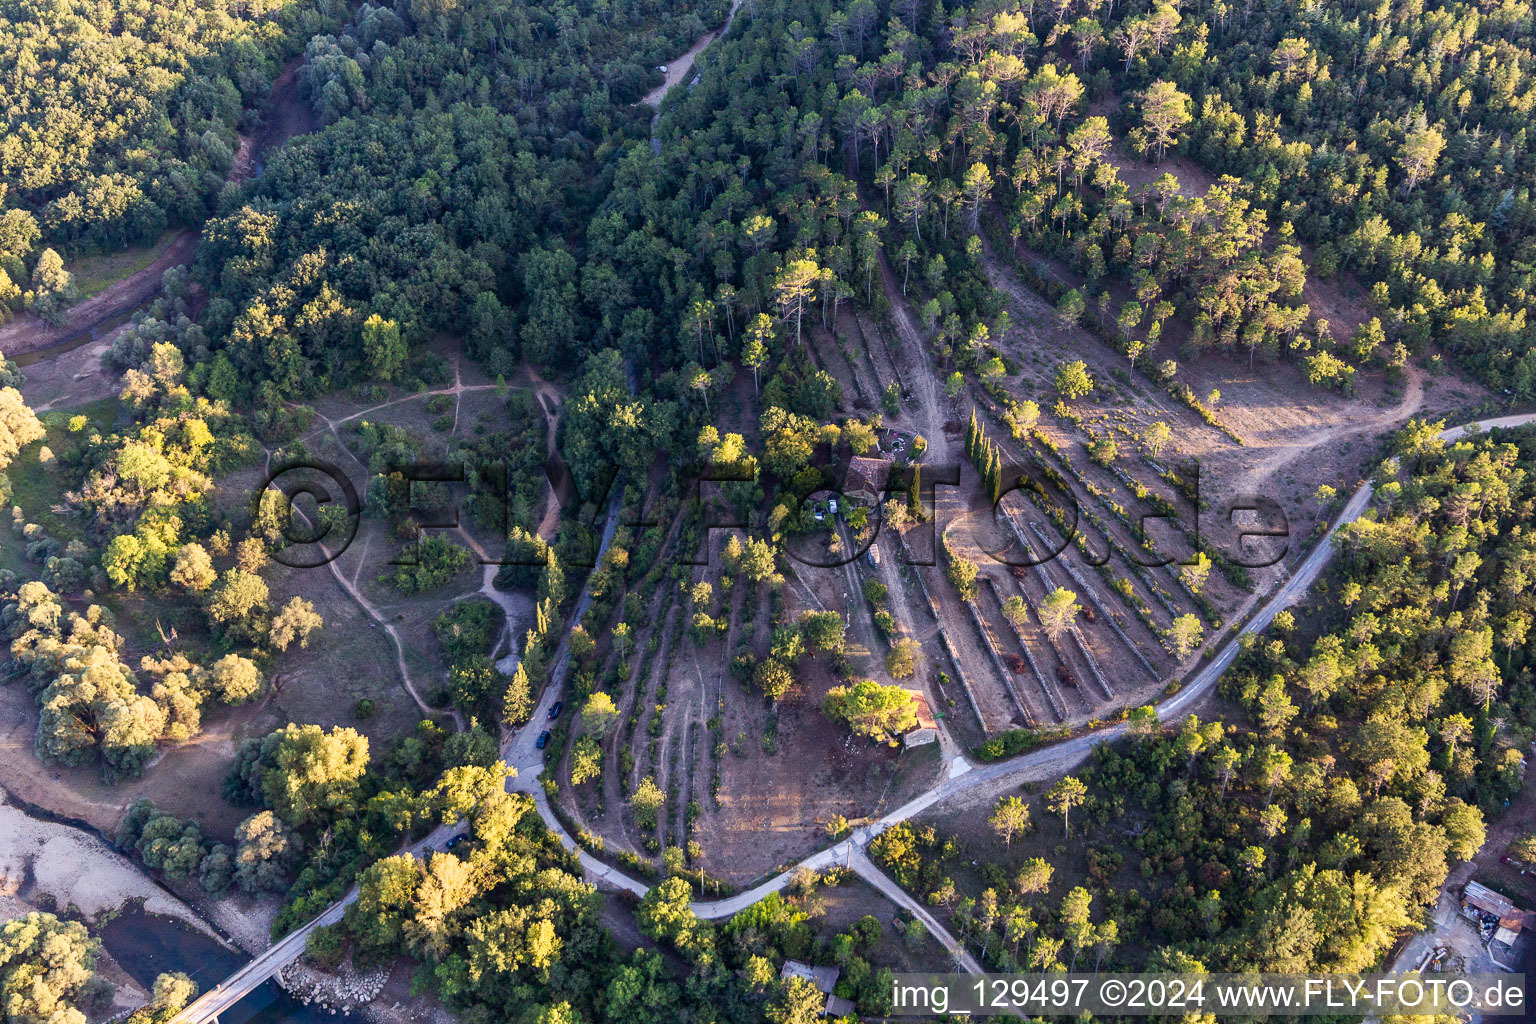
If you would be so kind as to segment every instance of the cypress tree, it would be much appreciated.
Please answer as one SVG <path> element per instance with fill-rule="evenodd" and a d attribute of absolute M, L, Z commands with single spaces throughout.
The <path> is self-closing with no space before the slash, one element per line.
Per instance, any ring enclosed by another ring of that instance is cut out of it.
<path fill-rule="evenodd" d="M 924 516 L 921 500 L 921 464 L 914 464 L 909 478 L 907 499 L 909 513 L 916 519 L 920 519 Z"/>
<path fill-rule="evenodd" d="M 505 692 L 503 710 L 503 716 L 508 725 L 517 725 L 527 721 L 532 709 L 531 685 L 523 665 L 519 663 Z"/>

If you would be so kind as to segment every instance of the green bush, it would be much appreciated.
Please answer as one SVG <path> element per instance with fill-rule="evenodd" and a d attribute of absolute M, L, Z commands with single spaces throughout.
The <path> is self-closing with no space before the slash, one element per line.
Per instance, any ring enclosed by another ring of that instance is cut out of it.
<path fill-rule="evenodd" d="M 454 580 L 470 564 L 471 556 L 468 550 L 442 537 L 433 535 L 422 538 L 414 546 L 414 551 L 408 548 L 402 555 L 402 559 L 412 559 L 411 564 L 399 564 L 391 574 L 381 577 L 401 593 L 410 596 L 441 588 Z"/>

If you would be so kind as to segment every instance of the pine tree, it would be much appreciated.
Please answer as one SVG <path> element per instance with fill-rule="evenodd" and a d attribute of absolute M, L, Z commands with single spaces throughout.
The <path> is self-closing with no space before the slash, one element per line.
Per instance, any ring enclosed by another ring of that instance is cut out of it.
<path fill-rule="evenodd" d="M 506 690 L 503 708 L 503 718 L 510 727 L 526 722 L 532 710 L 531 686 L 523 665 L 519 663 Z"/>

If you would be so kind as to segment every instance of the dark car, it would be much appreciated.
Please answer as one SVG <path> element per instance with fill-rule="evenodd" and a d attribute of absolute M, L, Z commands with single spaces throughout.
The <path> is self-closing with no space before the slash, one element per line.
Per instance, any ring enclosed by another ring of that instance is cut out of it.
<path fill-rule="evenodd" d="M 468 838 L 467 833 L 459 833 L 449 839 L 444 850 L 451 850 L 457 845 Z"/>
<path fill-rule="evenodd" d="M 544 730 L 538 737 L 536 743 L 536 749 L 544 750 L 551 736 L 550 730 Z"/>
<path fill-rule="evenodd" d="M 557 719 L 563 710 L 563 701 L 558 701 L 549 709 L 548 718 L 551 720 Z"/>

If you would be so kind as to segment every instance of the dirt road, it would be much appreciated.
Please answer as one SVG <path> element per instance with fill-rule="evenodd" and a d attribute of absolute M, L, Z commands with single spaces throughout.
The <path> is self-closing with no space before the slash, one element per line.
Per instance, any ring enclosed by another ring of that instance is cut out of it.
<path fill-rule="evenodd" d="M 26 313 L 0 327 L 0 353 L 11 356 L 67 345 L 93 336 L 101 326 L 148 303 L 159 291 L 164 270 L 190 262 L 202 230 L 194 227 L 180 232 L 153 263 L 105 288 L 102 292 L 67 309 L 59 326 L 50 325 Z M 297 75 L 303 63 L 302 54 L 289 62 L 275 81 L 263 108 L 262 126 L 242 138 L 227 179 L 238 184 L 260 173 L 264 156 L 296 136 L 315 130 L 320 125 L 309 105 L 299 97 Z"/>
<path fill-rule="evenodd" d="M 200 231 L 189 229 L 178 234 L 155 261 L 143 269 L 109 286 L 98 294 L 67 309 L 60 325 L 52 326 L 29 314 L 23 314 L 0 328 L 0 351 L 10 357 L 47 348 L 62 347 L 74 341 L 90 337 L 99 325 L 122 316 L 150 301 L 159 292 L 162 275 L 169 268 L 187 263 L 195 250 Z"/>
<path fill-rule="evenodd" d="M 670 91 L 687 78 L 697 57 L 716 39 L 728 31 L 742 0 L 733 0 L 732 7 L 724 24 L 720 30 L 707 33 L 698 40 L 688 51 L 666 66 L 663 83 L 640 100 L 638 105 L 649 105 L 659 109 L 661 102 Z"/>

